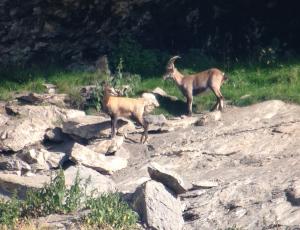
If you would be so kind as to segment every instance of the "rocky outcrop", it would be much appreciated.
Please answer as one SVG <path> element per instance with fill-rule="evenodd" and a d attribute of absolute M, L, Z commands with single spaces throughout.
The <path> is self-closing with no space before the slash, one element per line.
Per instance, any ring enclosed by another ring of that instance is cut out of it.
<path fill-rule="evenodd" d="M 1 126 L 1 130 L 0 151 L 12 151 L 16 152 L 21 150 L 25 147 L 35 144 L 43 140 L 45 134 L 48 129 L 54 128 L 59 125 L 62 121 L 84 114 L 84 112 L 73 110 L 61 109 L 55 106 L 33 106 L 29 105 L 23 106 L 17 106 L 7 106 L 6 109 L 9 114 L 14 115 L 6 122 Z"/>
<path fill-rule="evenodd" d="M 85 179 L 92 175 L 94 188 L 102 192 L 116 190 L 129 196 L 136 191 L 133 200 L 134 206 L 144 221 L 153 229 L 175 229 L 183 224 L 183 229 L 224 229 L 228 228 L 263 229 L 278 227 L 280 229 L 292 229 L 299 226 L 300 162 L 300 106 L 273 100 L 246 107 L 228 107 L 221 113 L 208 113 L 186 117 L 173 118 L 156 124 L 160 127 L 168 128 L 166 132 L 149 132 L 149 142 L 145 145 L 134 142 L 141 136 L 135 129 L 127 134 L 127 138 L 117 136 L 114 140 L 95 136 L 98 131 L 90 136 L 79 121 L 71 134 L 65 133 L 62 137 L 62 144 L 47 140 L 44 144 L 42 136 L 34 142 L 29 142 L 16 153 L 12 150 L 0 155 L 0 195 L 9 196 L 16 189 L 21 197 L 27 188 L 40 187 L 49 180 L 50 173 L 62 164 L 68 177 L 74 178 L 78 169 Z M 12 144 L 14 138 L 23 138 L 22 145 L 27 139 L 22 135 L 23 129 L 15 129 L 21 121 L 32 122 L 33 129 L 45 134 L 47 126 L 58 128 L 62 125 L 56 118 L 69 119 L 79 114 L 75 111 L 63 110 L 56 107 L 28 106 L 7 107 L 7 112 L 0 111 L 4 118 L 2 130 L 20 131 L 21 135 L 9 136 Z M 90 138 L 84 143 L 68 138 L 76 136 Z M 95 118 L 91 124 L 96 126 L 102 118 Z M 70 159 L 78 164 L 69 169 Z M 60 145 L 67 145 L 67 150 L 58 150 Z M 153 116 L 152 121 L 160 121 L 159 117 Z M 114 173 L 108 177 L 100 174 Z M 36 117 L 35 113 L 40 113 L 41 118 Z M 7 143 L 4 138 L 1 143 Z M 175 222 L 179 226 L 172 226 Z M 67 162 L 61 164 L 66 158 Z M 43 128 L 35 127 L 39 125 Z"/>
<path fill-rule="evenodd" d="M 143 183 L 149 178 L 145 162 L 155 162 L 170 170 L 174 171 L 187 182 L 193 184 L 192 189 L 180 195 L 184 209 L 183 214 L 185 220 L 184 229 L 224 229 L 233 227 L 247 229 L 261 229 L 276 226 L 282 229 L 288 228 L 292 229 L 300 226 L 298 185 L 300 174 L 299 168 L 300 162 L 299 144 L 300 140 L 300 106 L 274 100 L 240 108 L 228 108 L 223 112 L 220 120 L 212 120 L 200 126 L 188 125 L 184 128 L 178 128 L 176 131 L 150 135 L 149 146 L 142 148 L 138 148 L 132 144 L 124 145 L 132 151 L 129 165 L 135 165 L 116 173 L 113 177 L 121 191 L 132 191 Z M 197 120 L 201 119 L 201 117 L 195 116 Z M 133 149 L 138 149 L 136 153 Z"/>

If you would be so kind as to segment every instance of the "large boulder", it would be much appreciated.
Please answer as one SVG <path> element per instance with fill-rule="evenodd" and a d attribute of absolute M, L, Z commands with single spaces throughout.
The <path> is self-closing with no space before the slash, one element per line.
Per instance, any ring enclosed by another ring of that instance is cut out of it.
<path fill-rule="evenodd" d="M 70 156 L 70 160 L 71 160 L 76 163 L 81 164 L 87 167 L 94 169 L 99 172 L 107 174 L 111 174 L 114 172 L 124 168 L 127 167 L 127 160 L 123 158 L 116 156 L 106 156 L 102 154 L 97 153 L 84 146 L 77 143 L 75 143 L 72 149 Z"/>
<path fill-rule="evenodd" d="M 132 205 L 134 209 L 138 212 L 142 220 L 147 224 L 150 229 L 161 230 L 159 229 L 170 230 L 179 230 L 183 228 L 183 220 L 180 200 L 173 195 L 164 185 L 158 182 L 150 180 L 139 186 L 133 195 Z"/>

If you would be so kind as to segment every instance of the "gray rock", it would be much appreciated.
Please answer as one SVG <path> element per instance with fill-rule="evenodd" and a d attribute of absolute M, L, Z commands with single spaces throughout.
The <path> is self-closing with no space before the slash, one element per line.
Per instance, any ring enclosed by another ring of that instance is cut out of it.
<path fill-rule="evenodd" d="M 9 117 L 7 115 L 0 113 L 0 127 L 5 124 L 6 124 L 6 123 L 9 119 Z"/>
<path fill-rule="evenodd" d="M 96 116 L 91 116 L 87 115 L 89 116 L 84 116 L 69 120 L 68 121 L 63 123 L 63 132 L 66 134 L 87 140 L 93 139 L 96 138 L 106 137 L 110 136 L 111 132 L 111 124 L 110 119 L 104 117 Z M 118 122 L 117 126 L 119 127 L 118 131 L 124 133 L 125 131 L 125 133 L 129 130 L 135 130 L 135 128 L 132 122 L 128 120 L 123 119 L 119 119 Z"/>
<path fill-rule="evenodd" d="M 163 125 L 167 123 L 167 120 L 163 114 L 159 114 L 161 115 L 147 115 L 144 117 L 146 121 L 150 124 L 159 125 Z"/>
<path fill-rule="evenodd" d="M 97 153 L 102 154 L 111 154 L 117 152 L 123 144 L 124 138 L 123 136 L 116 136 L 115 138 L 111 139 L 109 139 L 99 140 L 90 145 L 86 146 L 90 149 Z"/>
<path fill-rule="evenodd" d="M 48 94 L 55 94 L 57 89 L 57 86 L 52 84 L 46 83 L 44 83 L 43 86 L 45 87 Z"/>
<path fill-rule="evenodd" d="M 33 169 L 38 170 L 48 170 L 50 169 L 57 168 L 63 164 L 63 162 L 67 160 L 67 156 L 65 153 L 59 152 L 50 152 L 45 149 L 31 149 L 23 154 L 19 154 L 27 163 L 31 164 Z"/>
<path fill-rule="evenodd" d="M 3 171 L 13 171 L 22 173 L 23 172 L 29 171 L 31 170 L 31 166 L 27 163 L 23 161 L 20 159 L 13 157 L 5 157 L 1 159 L 0 160 L 0 170 Z"/>
<path fill-rule="evenodd" d="M 211 188 L 216 187 L 219 185 L 218 182 L 214 181 L 202 180 L 200 181 L 192 182 L 192 189 L 207 189 Z"/>
<path fill-rule="evenodd" d="M 82 223 L 81 225 L 82 218 L 88 213 L 83 211 L 84 212 L 78 212 L 74 214 L 52 214 L 44 217 L 40 217 L 36 219 L 32 219 L 31 222 L 34 226 L 35 228 L 33 229 L 38 229 L 59 230 L 75 230 L 82 229 Z"/>
<path fill-rule="evenodd" d="M 152 93 L 143 93 L 142 96 L 142 98 L 144 98 L 146 102 L 145 111 L 146 114 L 151 112 L 156 108 L 154 107 L 159 107 L 159 103 L 154 94 Z"/>
<path fill-rule="evenodd" d="M 56 127 L 53 129 L 48 129 L 45 134 L 45 139 L 52 142 L 59 143 L 64 141 L 64 136 L 62 132 L 61 128 Z"/>
<path fill-rule="evenodd" d="M 16 97 L 19 101 L 25 103 L 38 105 L 39 104 L 48 104 L 55 105 L 61 107 L 66 107 L 69 101 L 70 100 L 68 95 L 66 94 L 56 94 L 53 92 L 53 88 L 51 91 L 50 89 L 51 94 L 44 94 L 32 93 L 20 95 Z"/>
<path fill-rule="evenodd" d="M 127 160 L 123 158 L 115 156 L 105 156 L 101 154 L 97 153 L 82 145 L 75 143 L 73 147 L 70 155 L 70 159 L 74 162 L 96 170 L 97 171 L 102 173 L 111 174 L 116 171 L 120 170 L 126 167 L 127 167 Z"/>
<path fill-rule="evenodd" d="M 162 97 L 165 97 L 171 100 L 172 101 L 177 101 L 178 99 L 177 97 L 170 95 L 167 94 L 164 90 L 159 87 L 156 87 L 153 91 L 152 89 L 152 93 L 158 95 Z"/>
<path fill-rule="evenodd" d="M 151 163 L 148 167 L 148 172 L 150 176 L 152 179 L 162 183 L 175 193 L 178 194 L 179 194 L 183 193 L 187 191 L 189 187 L 186 186 L 183 181 L 181 177 L 174 172 L 164 169 L 163 167 L 156 163 Z"/>
<path fill-rule="evenodd" d="M 205 114 L 198 119 L 195 124 L 197 126 L 202 126 L 206 125 L 210 123 L 213 123 L 220 120 L 221 118 L 221 112 L 219 111 L 216 111 L 212 112 Z"/>
<path fill-rule="evenodd" d="M 33 174 L 33 175 L 29 177 L 25 176 L 17 175 L 13 173 L 9 174 L 1 172 L 0 173 L 0 194 L 11 196 L 16 192 L 17 192 L 17 194 L 20 198 L 24 198 L 26 194 L 26 191 L 30 188 L 42 188 L 45 183 L 49 183 L 50 181 L 50 177 L 45 175 L 37 175 Z"/>
<path fill-rule="evenodd" d="M 181 175 L 187 183 L 196 183 L 194 189 L 180 195 L 184 208 L 185 230 L 204 229 L 204 230 L 233 228 L 250 229 L 266 229 L 275 226 L 279 229 L 293 229 L 300 226 L 299 192 L 300 170 L 300 106 L 275 100 L 261 103 L 246 107 L 228 107 L 222 114 L 221 120 L 204 126 L 194 126 L 191 120 L 197 121 L 202 115 L 195 114 L 185 125 L 185 118 L 172 119 L 167 121 L 179 125 L 171 132 L 152 134 L 149 145 L 142 147 L 136 144 L 124 142 L 124 147 L 130 151 L 130 156 L 128 167 L 113 175 L 114 180 L 121 191 L 131 192 L 142 182 L 149 180 L 147 170 L 148 162 L 155 162 Z M 181 121 L 184 126 L 179 126 Z"/>
<path fill-rule="evenodd" d="M 146 182 L 137 189 L 133 196 L 133 200 L 132 205 L 134 209 L 138 212 L 142 220 L 147 224 L 149 228 L 153 229 L 178 230 L 182 229 L 183 225 L 183 220 L 180 200 L 173 195 L 164 185 L 158 182 L 150 180 Z"/>
<path fill-rule="evenodd" d="M 6 124 L 0 127 L 1 130 L 0 151 L 12 151 L 16 152 L 22 150 L 24 147 L 32 145 L 42 141 L 46 132 L 46 130 L 54 128 L 60 125 L 62 121 L 84 114 L 84 112 L 73 110 L 62 109 L 55 106 L 34 106 L 30 105 L 22 106 L 6 106 L 7 111 L 11 114 L 18 115 L 14 119 L 10 119 Z"/>

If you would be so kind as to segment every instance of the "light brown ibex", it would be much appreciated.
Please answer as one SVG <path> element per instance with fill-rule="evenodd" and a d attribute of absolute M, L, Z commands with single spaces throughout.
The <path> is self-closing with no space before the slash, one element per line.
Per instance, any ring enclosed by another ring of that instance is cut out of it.
<path fill-rule="evenodd" d="M 197 73 L 189 75 L 185 75 L 185 76 L 178 71 L 173 62 L 181 56 L 173 56 L 168 62 L 166 68 L 166 72 L 163 77 L 164 80 L 171 78 L 173 79 L 187 100 L 188 114 L 190 117 L 192 114 L 192 108 L 193 96 L 201 93 L 207 90 L 211 89 L 217 98 L 217 103 L 213 106 L 212 111 L 217 109 L 222 110 L 224 106 L 224 99 L 220 90 L 221 86 L 227 77 L 224 73 L 218 69 L 214 68 L 209 69 L 202 72 Z"/>
<path fill-rule="evenodd" d="M 156 99 L 154 95 L 150 96 L 146 94 L 141 98 L 135 98 L 119 97 L 116 91 L 111 87 L 107 85 L 109 84 L 104 84 L 104 96 L 102 104 L 106 113 L 108 113 L 111 118 L 111 126 L 112 134 L 111 132 L 112 139 L 116 135 L 117 123 L 118 118 L 121 117 L 133 118 L 136 121 L 145 129 L 141 137 L 140 142 L 145 143 L 148 138 L 148 128 L 149 124 L 145 121 L 144 116 L 148 112 L 155 107 L 160 106 Z"/>

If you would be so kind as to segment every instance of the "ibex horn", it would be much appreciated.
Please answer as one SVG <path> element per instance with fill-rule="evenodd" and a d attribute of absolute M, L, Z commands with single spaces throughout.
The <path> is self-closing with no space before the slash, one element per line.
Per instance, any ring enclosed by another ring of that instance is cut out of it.
<path fill-rule="evenodd" d="M 174 61 L 179 58 L 181 58 L 181 57 L 177 55 L 178 56 L 173 56 L 173 57 L 169 59 L 167 67 L 168 66 L 171 66 L 169 65 L 174 64 Z"/>

